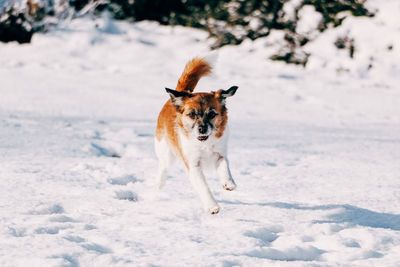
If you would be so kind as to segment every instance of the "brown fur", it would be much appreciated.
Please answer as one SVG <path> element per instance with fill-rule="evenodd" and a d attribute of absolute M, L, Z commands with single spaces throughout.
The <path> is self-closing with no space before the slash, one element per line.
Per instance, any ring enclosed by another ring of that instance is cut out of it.
<path fill-rule="evenodd" d="M 177 127 L 180 127 L 186 135 L 188 134 L 183 127 L 183 117 L 186 116 L 192 110 L 203 112 L 207 112 L 212 109 L 214 109 L 218 115 L 211 119 L 215 127 L 215 131 L 214 135 L 218 138 L 222 137 L 227 123 L 228 118 L 226 109 L 221 99 L 221 90 L 217 92 L 203 93 L 196 93 L 190 94 L 190 97 L 184 98 L 182 108 L 178 109 L 170 99 L 166 103 L 159 114 L 156 132 L 156 137 L 159 142 L 165 135 L 169 143 L 176 155 L 178 155 L 183 161 L 186 167 L 188 168 L 188 163 L 182 153 L 178 138 Z M 211 67 L 203 58 L 195 58 L 186 65 L 183 73 L 179 79 L 176 91 L 192 92 L 201 77 L 211 73 Z M 196 119 L 192 120 L 195 124 Z"/>
<path fill-rule="evenodd" d="M 184 104 L 184 109 L 183 113 L 188 112 L 193 109 L 198 110 L 206 111 L 208 110 L 215 109 L 218 114 L 213 120 L 216 131 L 215 135 L 218 139 L 222 136 L 225 129 L 228 118 L 226 109 L 221 103 L 219 99 L 220 95 L 214 92 L 208 93 L 193 93 L 194 97 L 187 99 Z"/>
<path fill-rule="evenodd" d="M 211 67 L 204 58 L 194 58 L 186 64 L 185 68 L 178 82 L 176 89 L 176 91 L 180 91 L 193 92 L 194 89 L 201 77 L 208 75 L 211 73 Z"/>
<path fill-rule="evenodd" d="M 175 124 L 177 119 L 177 115 L 176 109 L 171 100 L 168 100 L 161 111 L 159 115 L 158 120 L 156 132 L 156 137 L 159 142 L 163 136 L 167 134 L 168 141 L 174 150 L 175 154 L 179 155 L 182 159 L 186 167 L 188 167 L 188 164 L 182 153 L 182 151 L 179 145 L 178 136 L 176 130 L 176 126 Z"/>

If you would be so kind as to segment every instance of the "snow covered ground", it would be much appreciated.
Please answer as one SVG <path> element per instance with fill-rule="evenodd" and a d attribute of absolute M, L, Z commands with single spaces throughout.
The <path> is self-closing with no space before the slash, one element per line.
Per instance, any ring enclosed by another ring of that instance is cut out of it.
<path fill-rule="evenodd" d="M 181 164 L 171 170 L 165 189 L 159 193 L 153 186 L 156 162 L 153 143 L 156 118 L 167 97 L 163 87 L 174 87 L 186 61 L 194 56 L 209 54 L 207 34 L 193 29 L 164 27 L 148 22 L 132 24 L 97 21 L 98 27 L 91 21 L 82 19 L 43 35 L 36 34 L 30 45 L 0 44 L 0 266 L 398 266 L 400 259 L 400 55 L 399 2 L 393 1 L 369 1 L 381 10 L 374 19 L 357 18 L 346 21 L 342 29 L 331 29 L 307 47 L 315 53 L 306 69 L 268 61 L 273 45 L 268 38 L 219 49 L 213 76 L 202 79 L 196 91 L 206 91 L 238 85 L 238 93 L 228 101 L 231 133 L 229 151 L 232 173 L 238 185 L 236 192 L 223 191 L 212 171 L 207 174 L 209 184 L 222 208 L 220 214 L 212 216 L 204 213 Z M 359 52 L 352 61 L 343 51 L 336 51 L 331 41 L 344 31 L 356 37 Z M 368 70 L 373 55 L 373 67 Z"/>

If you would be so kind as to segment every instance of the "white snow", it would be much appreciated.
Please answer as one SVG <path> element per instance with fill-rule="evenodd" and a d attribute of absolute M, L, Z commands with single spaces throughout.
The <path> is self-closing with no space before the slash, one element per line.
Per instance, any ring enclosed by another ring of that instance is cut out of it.
<path fill-rule="evenodd" d="M 322 15 L 316 11 L 314 6 L 305 5 L 305 6 L 300 9 L 298 13 L 299 19 L 296 26 L 296 32 L 300 34 L 311 34 L 314 32 L 314 36 L 318 30 L 318 26 L 319 26 L 323 19 Z"/>
<path fill-rule="evenodd" d="M 165 27 L 152 22 L 126 23 L 79 19 L 46 34 L 36 34 L 29 45 L 0 44 L 0 266 L 396 266 L 400 261 L 400 99 L 399 83 L 400 71 L 398 1 L 375 1 L 369 3 L 380 10 L 374 19 L 347 18 L 342 29 L 331 29 L 306 47 L 314 53 L 306 69 L 266 60 L 272 49 L 267 38 L 219 49 L 213 75 L 199 82 L 197 92 L 239 86 L 236 95 L 228 100 L 231 133 L 229 145 L 230 167 L 238 187 L 234 192 L 223 191 L 214 172 L 207 172 L 208 182 L 222 209 L 218 216 L 205 214 L 181 164 L 172 169 L 165 188 L 160 193 L 153 187 L 157 163 L 153 143 L 157 114 L 168 97 L 163 87 L 173 88 L 187 60 L 194 56 L 209 54 L 207 34 L 201 31 L 180 27 Z M 355 59 L 351 60 L 346 53 L 334 49 L 332 40 L 344 31 L 354 36 L 356 43 Z M 370 56 L 375 57 L 372 69 L 365 68 Z M 349 71 L 336 73 L 339 65 Z M 385 49 L 389 43 L 393 45 L 393 50 Z"/>

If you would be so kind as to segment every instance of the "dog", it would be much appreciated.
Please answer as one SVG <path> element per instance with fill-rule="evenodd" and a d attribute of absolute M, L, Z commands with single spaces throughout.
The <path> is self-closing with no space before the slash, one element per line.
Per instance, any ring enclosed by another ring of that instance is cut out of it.
<path fill-rule="evenodd" d="M 212 162 L 216 169 L 222 185 L 225 190 L 231 191 L 235 189 L 236 185 L 232 177 L 227 156 L 228 127 L 227 129 L 228 116 L 226 105 L 226 99 L 234 95 L 239 87 L 233 86 L 226 90 L 221 89 L 216 92 L 204 93 L 192 93 L 200 78 L 211 73 L 211 65 L 203 58 L 195 58 L 187 63 L 175 89 L 165 88 L 170 97 L 159 114 L 155 137 L 155 149 L 159 162 L 156 184 L 160 190 L 165 184 L 167 168 L 172 164 L 175 158 L 181 158 L 187 170 L 189 178 L 201 200 L 204 208 L 208 213 L 217 214 L 220 209 L 207 184 L 202 170 L 208 162 Z"/>

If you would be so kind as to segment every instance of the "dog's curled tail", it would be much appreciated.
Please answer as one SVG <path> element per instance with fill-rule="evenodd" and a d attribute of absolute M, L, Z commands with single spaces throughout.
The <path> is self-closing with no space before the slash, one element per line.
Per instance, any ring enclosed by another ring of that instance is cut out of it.
<path fill-rule="evenodd" d="M 203 58 L 194 58 L 186 64 L 185 68 L 178 82 L 176 89 L 176 91 L 194 92 L 193 91 L 194 89 L 201 77 L 208 75 L 211 73 L 211 67 L 209 63 Z"/>

